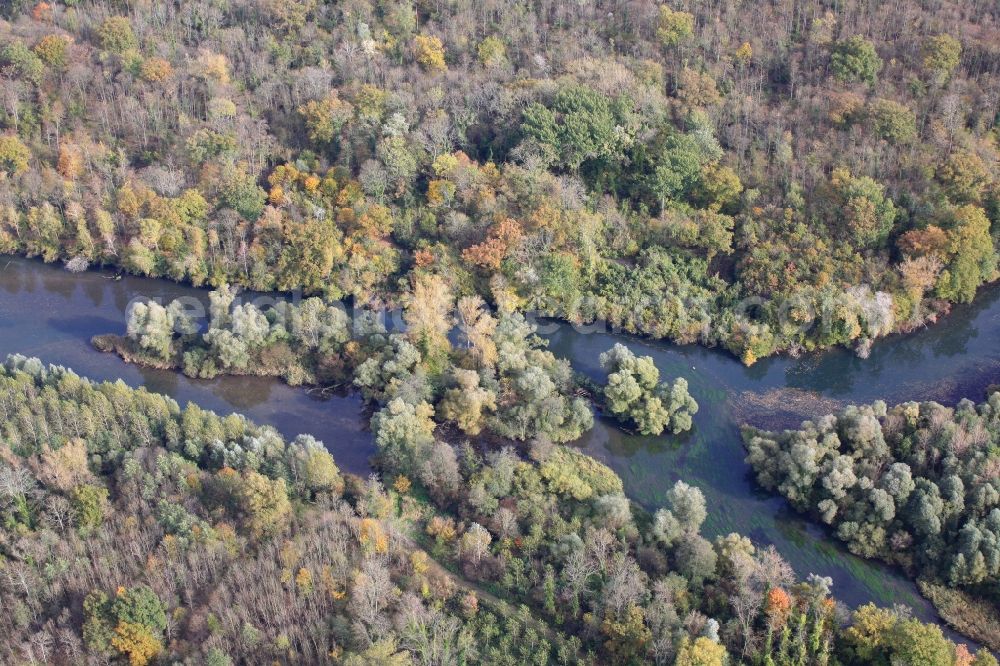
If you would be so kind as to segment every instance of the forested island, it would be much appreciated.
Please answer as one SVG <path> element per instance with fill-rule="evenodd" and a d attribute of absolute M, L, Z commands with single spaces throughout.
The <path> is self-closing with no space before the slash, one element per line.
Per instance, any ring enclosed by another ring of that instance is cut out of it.
<path fill-rule="evenodd" d="M 837 581 L 794 569 L 778 549 L 742 531 L 705 532 L 714 506 L 686 479 L 663 481 L 656 506 L 630 498 L 620 474 L 576 445 L 600 422 L 679 449 L 699 434 L 689 378 L 617 338 L 593 355 L 599 372 L 579 373 L 538 334 L 537 315 L 688 345 L 715 347 L 766 374 L 767 357 L 848 347 L 864 360 L 878 338 L 931 326 L 1000 278 L 1000 7 L 989 1 L 896 2 L 448 2 L 372 0 L 9 0 L 0 5 L 0 251 L 61 264 L 74 276 L 95 267 L 211 289 L 203 318 L 183 299 L 121 302 L 124 330 L 103 330 L 91 343 L 133 364 L 210 382 L 232 377 L 273 377 L 325 399 L 337 391 L 358 394 L 375 449 L 366 474 L 345 473 L 304 421 L 297 436 L 116 381 L 97 382 L 37 358 L 12 353 L 0 367 L 0 659 L 10 664 L 674 664 L 685 666 L 845 664 L 995 666 L 1000 642 L 1000 393 L 969 396 L 952 408 L 928 401 L 853 407 L 782 432 L 744 428 L 747 459 L 760 485 L 821 525 L 852 553 L 899 568 L 974 647 L 902 606 L 847 605 L 837 600 Z M 400 326 L 385 325 L 384 311 L 401 312 Z"/>
<path fill-rule="evenodd" d="M 749 461 L 763 487 L 780 492 L 797 509 L 821 519 L 856 554 L 897 564 L 921 579 L 927 593 L 957 625 L 986 643 L 1000 649 L 1000 595 L 1000 393 L 992 393 L 987 401 L 977 404 L 965 399 L 952 410 L 936 403 L 905 403 L 889 409 L 882 401 L 803 424 L 800 430 L 771 433 L 748 429 L 745 433 Z"/>

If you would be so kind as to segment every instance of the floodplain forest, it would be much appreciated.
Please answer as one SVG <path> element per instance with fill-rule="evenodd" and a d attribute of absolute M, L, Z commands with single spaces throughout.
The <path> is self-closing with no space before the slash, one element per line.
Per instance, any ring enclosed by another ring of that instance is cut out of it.
<path fill-rule="evenodd" d="M 0 382 L 0 663 L 75 665 L 323 664 L 368 666 L 673 664 L 679 666 L 996 666 L 1000 645 L 1000 391 L 970 396 L 951 406 L 926 401 L 855 406 L 775 432 L 744 426 L 746 462 L 757 486 L 821 527 L 819 539 L 901 571 L 934 606 L 941 622 L 924 622 L 903 604 L 846 606 L 833 578 L 795 570 L 773 544 L 704 527 L 715 508 L 691 479 L 665 482 L 660 506 L 638 504 L 617 472 L 576 445 L 600 418 L 639 440 L 684 447 L 700 409 L 685 376 L 664 372 L 623 334 L 601 352 L 597 376 L 586 376 L 550 349 L 535 324 L 537 315 L 675 343 L 715 347 L 749 367 L 774 354 L 814 354 L 847 346 L 865 362 L 876 339 L 929 327 L 1000 279 L 1000 5 L 989 0 L 871 0 L 433 2 L 429 0 L 7 0 L 0 4 L 0 253 L 61 263 L 71 273 L 100 269 L 205 287 L 206 316 L 193 315 L 185 298 L 163 303 L 134 294 L 120 328 L 90 339 L 94 350 L 207 382 L 228 375 L 269 376 L 320 395 L 360 394 L 373 447 L 366 474 L 347 473 L 304 421 L 297 436 L 117 381 L 95 382 L 61 365 L 1 349 Z M 400 311 L 402 326 L 387 326 L 378 312 Z"/>

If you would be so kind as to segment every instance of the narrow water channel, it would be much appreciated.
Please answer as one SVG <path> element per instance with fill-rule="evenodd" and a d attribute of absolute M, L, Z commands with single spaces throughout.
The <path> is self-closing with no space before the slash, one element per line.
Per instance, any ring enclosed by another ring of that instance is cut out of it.
<path fill-rule="evenodd" d="M 681 346 L 545 321 L 541 327 L 555 354 L 570 358 L 576 370 L 595 378 L 600 378 L 599 355 L 618 341 L 627 344 L 636 354 L 651 355 L 665 377 L 686 376 L 690 391 L 700 405 L 693 430 L 680 437 L 647 437 L 627 435 L 603 417 L 579 443 L 585 451 L 608 464 L 623 478 L 629 496 L 650 508 L 664 504 L 665 493 L 678 478 L 696 485 L 704 491 L 710 509 L 704 532 L 709 536 L 739 532 L 759 543 L 773 543 L 800 575 L 815 573 L 833 578 L 835 595 L 852 607 L 871 601 L 885 605 L 906 603 L 925 621 L 938 619 L 933 607 L 919 595 L 915 585 L 892 568 L 851 555 L 822 528 L 796 515 L 783 499 L 773 497 L 756 487 L 743 448 L 738 424 L 746 423 L 771 429 L 796 428 L 804 419 L 818 417 L 844 406 L 884 399 L 889 405 L 910 400 L 934 400 L 951 405 L 966 396 L 978 402 L 984 398 L 988 387 L 1000 380 L 1000 286 L 984 289 L 973 304 L 958 307 L 935 326 L 877 341 L 868 359 L 860 359 L 849 350 L 837 349 L 798 358 L 780 357 L 764 359 L 748 369 L 729 354 L 696 346 Z"/>
<path fill-rule="evenodd" d="M 315 399 L 303 389 L 290 387 L 275 379 L 256 377 L 222 377 L 211 380 L 191 380 L 178 372 L 145 368 L 125 363 L 115 355 L 98 353 L 89 342 L 95 334 L 124 332 L 126 307 L 135 298 L 159 299 L 165 304 L 181 296 L 193 296 L 207 301 L 207 292 L 167 281 L 130 277 L 115 280 L 110 272 L 94 271 L 73 275 L 58 267 L 20 258 L 0 257 L 0 359 L 13 352 L 40 358 L 43 362 L 67 366 L 81 375 L 96 380 L 121 379 L 131 386 L 143 386 L 176 399 L 181 405 L 192 402 L 221 414 L 242 413 L 258 423 L 272 425 L 288 438 L 306 432 L 323 441 L 334 454 L 338 465 L 348 471 L 364 474 L 374 447 L 358 393 Z"/>
<path fill-rule="evenodd" d="M 761 543 L 773 543 L 801 575 L 812 573 L 833 577 L 835 594 L 852 607 L 870 601 L 885 605 L 907 603 L 921 619 L 936 620 L 935 612 L 901 573 L 850 555 L 821 530 L 792 514 L 783 500 L 767 496 L 753 486 L 737 427 L 741 421 L 768 427 L 787 427 L 850 402 L 930 400 L 952 403 L 962 397 L 981 399 L 988 384 L 1000 381 L 1000 288 L 989 288 L 972 305 L 959 307 L 937 326 L 879 342 L 865 361 L 842 349 L 803 357 L 767 359 L 748 369 L 726 353 L 693 346 L 678 346 L 544 321 L 542 332 L 558 355 L 569 358 L 577 370 L 597 377 L 599 353 L 622 341 L 639 354 L 651 355 L 665 376 L 685 376 L 701 407 L 693 431 L 680 438 L 629 436 L 601 418 L 579 444 L 623 476 L 629 496 L 651 508 L 661 505 L 665 491 L 679 478 L 695 484 L 705 492 L 709 508 L 707 536 L 737 531 Z M 4 257 L 0 259 L 0 356 L 16 352 L 70 367 L 95 380 L 118 379 L 223 413 L 240 412 L 260 423 L 271 424 L 289 438 L 303 431 L 323 440 L 343 469 L 364 475 L 374 446 L 357 393 L 320 399 L 271 379 L 251 377 L 193 381 L 175 372 L 139 368 L 91 348 L 89 341 L 94 334 L 123 331 L 127 303 L 136 298 L 172 299 L 181 296 L 205 297 L 207 292 L 164 281 L 127 277 L 117 280 L 110 273 L 97 271 L 76 275 L 36 261 Z"/>

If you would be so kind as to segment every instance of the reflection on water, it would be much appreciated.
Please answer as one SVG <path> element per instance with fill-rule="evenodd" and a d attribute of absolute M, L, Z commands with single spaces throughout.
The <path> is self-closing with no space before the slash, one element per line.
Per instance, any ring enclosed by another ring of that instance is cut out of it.
<path fill-rule="evenodd" d="M 746 464 L 738 428 L 740 419 L 766 427 L 790 427 L 849 402 L 929 400 L 953 402 L 962 397 L 980 398 L 988 385 L 1000 379 L 1000 288 L 988 288 L 973 305 L 959 307 L 937 326 L 876 343 L 869 359 L 861 360 L 845 349 L 792 358 L 768 358 L 747 369 L 729 354 L 691 346 L 682 347 L 603 332 L 596 326 L 585 332 L 547 321 L 542 331 L 556 354 L 570 359 L 577 370 L 595 378 L 601 374 L 598 355 L 620 341 L 639 354 L 651 355 L 665 376 L 684 376 L 700 406 L 693 430 L 680 438 L 629 436 L 601 417 L 578 445 L 609 464 L 623 477 L 629 495 L 651 508 L 663 503 L 666 490 L 679 478 L 702 488 L 711 507 L 705 529 L 710 536 L 738 531 L 761 543 L 773 543 L 801 575 L 812 572 L 834 578 L 836 594 L 852 606 L 872 600 L 881 604 L 906 603 L 926 620 L 935 617 L 914 586 L 895 571 L 851 556 L 818 528 L 790 512 L 786 503 L 756 489 Z M 239 377 L 200 381 L 176 373 L 129 366 L 113 355 L 96 353 L 88 344 L 92 335 L 123 330 L 126 305 L 136 297 L 171 299 L 184 295 L 206 299 L 206 292 L 161 281 L 130 278 L 115 281 L 107 272 L 71 275 L 55 267 L 21 259 L 0 262 L 0 354 L 21 353 L 68 366 L 93 379 L 120 379 L 224 414 L 235 411 L 275 427 L 288 438 L 305 431 L 324 441 L 343 469 L 364 474 L 374 447 L 357 394 L 320 400 L 272 379 Z"/>

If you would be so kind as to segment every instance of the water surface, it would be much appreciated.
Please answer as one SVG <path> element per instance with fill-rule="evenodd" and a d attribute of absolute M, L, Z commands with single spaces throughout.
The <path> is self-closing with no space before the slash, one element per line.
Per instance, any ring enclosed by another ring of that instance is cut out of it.
<path fill-rule="evenodd" d="M 555 354 L 570 358 L 577 370 L 600 380 L 599 355 L 618 341 L 627 344 L 635 353 L 652 356 L 665 377 L 684 376 L 700 407 L 693 430 L 679 437 L 641 437 L 627 434 L 602 417 L 580 442 L 584 449 L 616 470 L 632 498 L 651 508 L 663 505 L 666 492 L 678 478 L 698 486 L 705 493 L 710 512 L 704 530 L 707 536 L 739 532 L 759 543 L 772 543 L 802 576 L 812 572 L 834 578 L 834 594 L 852 607 L 872 600 L 883 605 L 905 603 L 925 620 L 937 620 L 936 613 L 908 579 L 892 568 L 851 555 L 821 527 L 797 516 L 783 499 L 766 494 L 754 485 L 739 431 L 740 422 L 773 429 L 797 427 L 803 419 L 817 417 L 844 406 L 884 399 L 889 405 L 910 400 L 935 400 L 950 405 L 965 397 L 982 401 L 989 385 L 1000 381 L 1000 286 L 983 289 L 974 304 L 959 306 L 935 326 L 877 341 L 868 359 L 860 359 L 849 350 L 837 349 L 798 358 L 776 357 L 765 359 L 748 368 L 728 353 L 696 346 L 681 346 L 560 324 L 545 322 L 545 333 Z"/>
<path fill-rule="evenodd" d="M 211 380 L 193 380 L 173 371 L 144 368 L 126 363 L 115 355 L 98 353 L 89 342 L 96 334 L 124 332 L 126 306 L 135 298 L 159 299 L 163 304 L 182 296 L 192 296 L 207 301 L 207 291 L 163 281 L 132 277 L 116 280 L 111 273 L 94 271 L 73 275 L 56 267 L 25 259 L 0 257 L 0 359 L 13 352 L 37 357 L 46 363 L 64 365 L 93 380 L 123 380 L 131 386 L 143 386 L 176 399 L 181 405 L 192 402 L 223 415 L 239 412 L 259 423 L 272 425 L 287 438 L 306 432 L 322 440 L 333 453 L 340 468 L 365 475 L 374 446 L 359 394 L 315 398 L 301 388 L 292 388 L 275 379 L 259 377 L 221 377 Z"/>
<path fill-rule="evenodd" d="M 610 333 L 577 330 L 568 325 L 547 323 L 543 330 L 556 354 L 569 358 L 577 370 L 599 378 L 598 355 L 620 341 L 639 354 L 652 355 L 664 376 L 685 376 L 700 407 L 692 432 L 679 437 L 631 437 L 601 417 L 579 444 L 589 453 L 606 462 L 622 476 L 628 495 L 651 509 L 662 504 L 666 490 L 679 478 L 701 487 L 708 501 L 709 516 L 705 529 L 708 536 L 739 532 L 762 544 L 773 543 L 801 575 L 812 573 L 833 577 L 835 595 L 852 606 L 867 602 L 908 604 L 924 620 L 937 620 L 933 610 L 901 572 L 850 555 L 820 528 L 794 515 L 784 501 L 755 489 L 744 456 L 737 423 L 748 421 L 756 425 L 792 427 L 805 417 L 819 415 L 850 402 L 936 400 L 951 404 L 962 397 L 981 399 L 988 384 L 1000 381 L 1000 288 L 988 288 L 970 306 L 960 306 L 934 327 L 877 342 L 866 361 L 843 349 L 798 358 L 769 358 L 749 368 L 724 352 L 693 346 L 679 346 Z M 261 424 L 271 424 L 288 438 L 304 431 L 324 441 L 344 470 L 365 475 L 374 448 L 358 394 L 318 399 L 273 379 L 252 377 L 193 380 L 171 371 L 143 369 L 92 349 L 88 340 L 95 334 L 123 331 L 127 303 L 138 297 L 161 299 L 163 303 L 180 296 L 206 297 L 205 291 L 161 281 L 131 277 L 115 280 L 110 273 L 95 271 L 77 275 L 32 260 L 0 258 L 0 355 L 20 353 L 65 366 L 96 380 L 119 379 L 225 414 L 239 411 Z"/>

